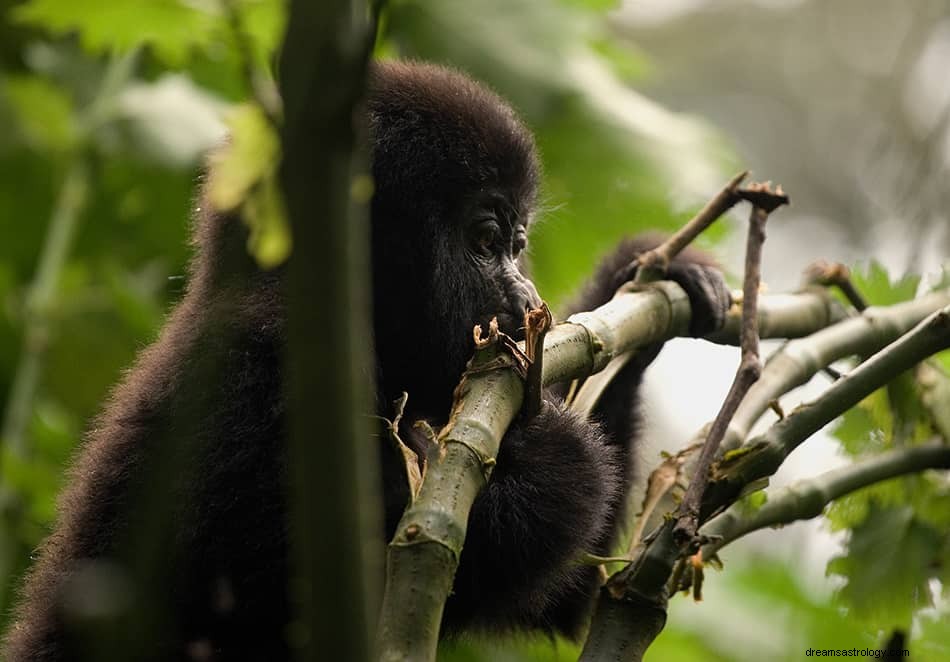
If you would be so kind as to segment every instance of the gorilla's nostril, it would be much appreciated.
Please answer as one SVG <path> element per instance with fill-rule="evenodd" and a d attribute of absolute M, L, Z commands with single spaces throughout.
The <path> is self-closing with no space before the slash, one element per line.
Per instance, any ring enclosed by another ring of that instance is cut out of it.
<path fill-rule="evenodd" d="M 540 307 L 542 302 L 541 298 L 536 289 L 532 281 L 526 280 L 524 284 L 526 310 L 535 309 Z"/>

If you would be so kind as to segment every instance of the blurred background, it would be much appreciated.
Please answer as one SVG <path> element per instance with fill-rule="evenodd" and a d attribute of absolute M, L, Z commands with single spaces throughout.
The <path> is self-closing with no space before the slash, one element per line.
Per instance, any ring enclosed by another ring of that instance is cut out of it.
<path fill-rule="evenodd" d="M 390 0 L 381 27 L 378 57 L 416 57 L 452 64 L 487 82 L 514 104 L 537 135 L 546 173 L 543 209 L 530 249 L 538 290 L 553 304 L 566 300 L 598 258 L 624 233 L 678 227 L 738 169 L 782 184 L 794 203 L 770 220 L 763 267 L 771 291 L 794 290 L 805 265 L 819 258 L 857 265 L 869 296 L 913 295 L 919 274 L 926 285 L 937 280 L 950 248 L 950 1 L 917 0 Z M 189 228 L 204 152 L 222 139 L 235 106 L 248 98 L 242 61 L 271 72 L 282 29 L 283 7 L 277 0 L 0 0 L 0 587 L 0 629 L 29 556 L 51 525 L 67 462 L 111 386 L 141 348 L 154 338 L 168 309 L 183 292 Z M 674 598 L 667 628 L 650 652 L 650 660 L 799 660 L 807 647 L 876 646 L 880 634 L 848 613 L 834 598 L 840 580 L 825 577 L 825 567 L 843 541 L 817 522 L 748 538 L 725 552 L 726 572 L 707 577 L 704 602 Z M 649 373 L 646 413 L 651 425 L 641 459 L 646 471 L 714 415 L 736 368 L 736 352 L 695 341 L 674 341 Z M 577 652 L 568 642 L 542 640 L 497 649 L 481 641 L 461 642 L 444 654 L 445 660 L 575 660 Z M 734 276 L 741 263 L 744 222 L 739 215 L 717 225 L 701 240 Z M 778 483 L 841 463 L 837 440 L 825 436 L 795 453 Z M 917 659 L 939 659 L 950 632 L 933 611 L 914 623 Z M 245 39 L 233 30 L 232 16 L 239 17 Z"/>

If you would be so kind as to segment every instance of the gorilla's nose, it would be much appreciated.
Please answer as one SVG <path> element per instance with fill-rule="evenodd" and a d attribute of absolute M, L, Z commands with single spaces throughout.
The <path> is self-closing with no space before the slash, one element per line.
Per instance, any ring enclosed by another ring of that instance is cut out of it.
<path fill-rule="evenodd" d="M 541 305 L 541 297 L 531 281 L 525 278 L 522 282 L 518 283 L 513 294 L 511 305 L 512 310 L 520 313 L 537 308 Z"/>
<path fill-rule="evenodd" d="M 520 309 L 526 310 L 540 308 L 542 301 L 537 291 L 535 286 L 531 280 L 525 279 L 522 285 L 520 298 L 521 298 L 523 304 Z"/>

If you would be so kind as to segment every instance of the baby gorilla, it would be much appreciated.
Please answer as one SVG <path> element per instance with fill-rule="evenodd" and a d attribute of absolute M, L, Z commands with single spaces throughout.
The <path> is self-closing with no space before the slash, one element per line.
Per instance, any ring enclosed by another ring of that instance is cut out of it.
<path fill-rule="evenodd" d="M 167 566 L 162 586 L 169 608 L 165 638 L 154 646 L 154 659 L 289 660 L 286 632 L 292 615 L 289 597 L 285 424 L 282 378 L 284 307 L 281 270 L 232 269 L 235 254 L 245 261 L 246 229 L 237 217 L 205 208 L 198 221 L 188 289 L 154 345 L 144 351 L 89 434 L 61 503 L 58 523 L 28 579 L 2 657 L 9 662 L 63 661 L 79 658 L 82 628 L 76 628 L 75 597 L 105 570 L 110 577 L 135 577 L 120 566 L 126 532 L 151 523 L 138 521 L 131 506 L 145 477 L 163 459 L 163 441 L 173 437 L 184 444 L 188 470 L 162 489 L 174 516 L 154 537 Z M 372 253 L 377 415 L 392 418 L 392 403 L 405 391 L 409 396 L 400 432 L 421 453 L 425 445 L 411 425 L 421 419 L 436 427 L 445 424 L 455 387 L 473 350 L 472 328 L 497 316 L 502 331 L 518 337 L 525 309 L 541 301 L 525 270 L 523 256 L 541 174 L 532 135 L 499 97 L 455 71 L 419 63 L 378 63 L 372 66 L 366 106 L 375 190 L 372 202 Z M 443 631 L 533 629 L 576 636 L 584 626 L 596 588 L 596 571 L 576 564 L 580 552 L 606 553 L 622 518 L 638 429 L 637 392 L 643 370 L 660 348 L 641 350 L 605 392 L 592 422 L 570 413 L 553 391 L 541 413 L 528 424 L 516 421 L 504 437 L 492 479 L 474 503 L 453 593 L 446 606 Z M 720 327 L 730 300 L 718 271 L 697 253 L 675 260 L 668 274 L 691 296 L 693 336 Z M 648 244 L 627 239 L 606 258 L 571 310 L 589 310 L 606 302 L 630 274 L 627 267 Z M 408 497 L 399 458 L 381 427 L 377 439 L 382 466 L 386 535 L 391 538 Z M 225 356 L 208 380 L 207 355 Z"/>

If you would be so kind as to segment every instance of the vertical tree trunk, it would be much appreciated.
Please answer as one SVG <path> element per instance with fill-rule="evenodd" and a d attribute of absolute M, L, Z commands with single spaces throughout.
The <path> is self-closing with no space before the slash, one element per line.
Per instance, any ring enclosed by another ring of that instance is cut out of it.
<path fill-rule="evenodd" d="M 367 543 L 381 534 L 378 511 L 376 453 L 371 439 L 369 386 L 373 356 L 370 338 L 368 194 L 360 197 L 354 192 L 369 189 L 355 109 L 363 94 L 370 32 L 366 4 L 352 0 L 293 1 L 279 68 L 284 109 L 282 182 L 294 243 L 286 281 L 288 305 L 287 388 L 289 408 L 292 526 L 295 579 L 292 587 L 299 615 L 289 634 L 300 650 L 299 660 L 369 660 L 372 656 L 381 558 L 373 552 L 383 547 Z"/>

